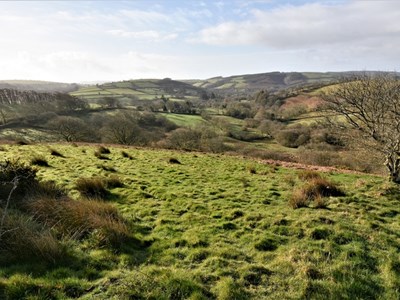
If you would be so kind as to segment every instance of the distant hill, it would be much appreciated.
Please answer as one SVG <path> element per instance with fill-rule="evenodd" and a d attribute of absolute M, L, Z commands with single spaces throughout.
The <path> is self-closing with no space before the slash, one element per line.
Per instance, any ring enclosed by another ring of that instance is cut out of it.
<path fill-rule="evenodd" d="M 52 82 L 46 81 L 22 80 L 0 80 L 0 89 L 12 89 L 22 91 L 50 92 L 56 92 L 67 93 L 75 91 L 79 89 L 79 85 L 74 83 L 71 84 L 67 83 Z"/>
<path fill-rule="evenodd" d="M 238 97 L 245 97 L 252 95 L 261 90 L 267 90 L 270 92 L 275 92 L 287 89 L 295 89 L 299 88 L 314 89 L 333 83 L 343 78 L 359 73 L 366 73 L 364 72 L 350 72 L 274 72 L 255 74 L 236 75 L 227 77 L 217 77 L 201 80 L 173 80 L 168 78 L 162 79 L 148 79 L 132 80 L 92 85 L 82 86 L 77 90 L 69 94 L 94 102 L 105 97 L 113 97 L 122 100 L 155 100 L 159 99 L 163 96 L 172 100 L 183 100 L 206 99 L 213 94 L 224 96 L 232 95 Z M 379 73 L 374 71 L 370 71 L 367 73 Z"/>
<path fill-rule="evenodd" d="M 242 75 L 238 75 L 226 77 L 216 77 L 204 80 L 194 80 L 184 81 L 194 85 L 208 90 L 212 90 L 220 94 L 252 94 L 262 89 L 266 89 L 270 91 L 276 91 L 284 89 L 319 83 L 330 83 L 350 74 L 346 72 L 340 72 L 336 73 L 332 72 L 324 73 L 318 73 L 306 72 L 302 73 L 298 72 L 291 72 L 287 73 L 283 72 L 272 72 L 268 73 L 252 74 Z"/>
<path fill-rule="evenodd" d="M 118 82 L 113 82 L 82 87 L 78 90 L 70 94 L 72 95 L 89 100 L 97 100 L 106 97 L 113 97 L 125 100 L 133 99 L 138 100 L 152 100 L 159 99 L 163 96 L 170 99 L 179 100 L 187 99 L 188 100 L 200 98 L 202 94 L 206 92 L 204 88 L 198 87 L 186 82 L 173 80 L 168 78 L 163 79 L 146 79 L 122 81 Z"/>
<path fill-rule="evenodd" d="M 246 95 L 253 94 L 260 90 L 265 89 L 271 92 L 275 92 L 283 89 L 303 87 L 316 87 L 326 85 L 336 81 L 356 74 L 373 73 L 383 73 L 379 71 L 349 71 L 345 72 L 274 72 L 254 74 L 237 75 L 226 77 L 218 77 L 202 80 L 185 80 L 183 81 L 193 85 L 223 95 Z M 395 75 L 400 75 L 397 71 Z"/>

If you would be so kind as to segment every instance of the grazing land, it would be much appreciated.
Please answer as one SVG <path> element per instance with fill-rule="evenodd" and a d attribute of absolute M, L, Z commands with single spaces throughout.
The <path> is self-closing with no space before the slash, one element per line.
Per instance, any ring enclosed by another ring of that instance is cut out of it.
<path fill-rule="evenodd" d="M 69 217 L 60 218 L 60 223 L 51 223 L 51 219 L 14 205 L 6 217 L 23 220 L 56 241 L 52 251 L 33 242 L 29 248 L 28 240 L 18 243 L 18 230 L 13 231 L 16 251 L 32 253 L 12 263 L 0 259 L 0 299 L 15 299 L 400 299 L 400 226 L 399 191 L 383 177 L 365 174 L 333 172 L 322 173 L 290 168 L 238 156 L 116 146 L 101 147 L 94 144 L 37 144 L 27 145 L 5 144 L 0 147 L 2 160 L 18 160 L 37 169 L 37 179 L 41 182 L 49 181 L 66 191 L 68 200 L 46 194 L 55 206 L 69 203 L 69 212 L 76 202 L 82 209 L 91 205 L 83 216 L 76 216 L 76 222 L 82 218 L 91 219 L 97 210 L 118 210 L 109 215 L 109 225 L 88 230 L 88 234 L 66 231 L 62 222 L 71 222 Z M 106 182 L 106 191 L 90 200 L 93 194 L 84 189 L 90 179 Z M 44 196 L 28 195 L 37 209 Z M 106 227 L 114 236 L 113 240 L 101 234 Z M 309 195 L 304 203 L 299 202 L 301 195 Z M 38 234 L 37 241 L 43 241 L 44 237 Z M 99 213 L 96 223 L 102 219 Z"/>

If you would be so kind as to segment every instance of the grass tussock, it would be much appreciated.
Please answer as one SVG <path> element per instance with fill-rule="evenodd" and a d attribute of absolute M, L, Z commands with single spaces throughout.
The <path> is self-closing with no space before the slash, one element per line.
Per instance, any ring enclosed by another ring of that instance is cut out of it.
<path fill-rule="evenodd" d="M 92 178 L 79 178 L 76 182 L 75 187 L 76 191 L 77 189 L 83 197 L 100 199 L 104 199 L 108 197 L 110 193 L 107 189 L 107 185 L 104 179 L 99 177 L 94 177 Z"/>
<path fill-rule="evenodd" d="M 48 167 L 50 166 L 47 160 L 42 156 L 36 156 L 31 159 L 31 165 L 37 166 Z"/>
<path fill-rule="evenodd" d="M 100 146 L 99 148 L 98 146 L 97 152 L 101 154 L 109 154 L 111 153 L 110 149 L 104 146 Z"/>
<path fill-rule="evenodd" d="M 117 172 L 117 170 L 113 167 L 111 166 L 101 165 L 100 168 L 105 171 L 110 172 Z"/>
<path fill-rule="evenodd" d="M 124 187 L 124 184 L 121 178 L 117 176 L 114 175 L 107 178 L 104 178 L 103 180 L 107 188 L 111 189 L 114 188 L 119 188 Z"/>
<path fill-rule="evenodd" d="M 29 211 L 37 222 L 45 225 L 54 229 L 61 235 L 81 239 L 93 235 L 98 245 L 109 245 L 114 247 L 118 247 L 128 238 L 129 234 L 128 228 L 125 222 L 118 212 L 116 208 L 107 203 L 94 200 L 81 201 L 73 200 L 69 198 L 58 200 L 48 197 L 41 197 L 29 203 Z"/>
<path fill-rule="evenodd" d="M 109 160 L 109 158 L 98 151 L 95 151 L 94 154 L 94 156 L 101 160 Z"/>
<path fill-rule="evenodd" d="M 65 157 L 62 153 L 55 149 L 50 148 L 49 151 L 50 151 L 50 155 L 57 157 L 65 158 Z"/>
<path fill-rule="evenodd" d="M 127 158 L 131 160 L 134 158 L 129 154 L 129 153 L 125 151 L 121 151 L 121 153 L 122 157 Z"/>
<path fill-rule="evenodd" d="M 51 230 L 33 220 L 30 216 L 11 211 L 5 217 L 3 226 L 0 231 L 0 264 L 21 261 L 39 260 L 44 262 L 53 263 L 62 259 L 65 254 L 65 250 L 60 242 L 56 238 Z M 0 210 L 0 215 L 2 215 L 4 211 Z"/>
<path fill-rule="evenodd" d="M 294 209 L 303 207 L 307 207 L 309 204 L 313 202 L 315 208 L 327 208 L 327 203 L 325 197 L 333 197 L 344 196 L 345 194 L 336 184 L 316 174 L 307 172 L 309 173 L 303 173 L 303 178 L 308 179 L 308 182 L 304 185 L 294 190 L 291 197 L 289 201 L 289 205 Z"/>
<path fill-rule="evenodd" d="M 169 158 L 168 162 L 171 164 L 181 164 L 181 163 L 178 159 L 174 158 Z"/>
<path fill-rule="evenodd" d="M 319 172 L 312 170 L 304 170 L 298 173 L 299 180 L 300 179 L 304 181 L 307 181 L 315 179 L 319 179 L 322 178 Z"/>

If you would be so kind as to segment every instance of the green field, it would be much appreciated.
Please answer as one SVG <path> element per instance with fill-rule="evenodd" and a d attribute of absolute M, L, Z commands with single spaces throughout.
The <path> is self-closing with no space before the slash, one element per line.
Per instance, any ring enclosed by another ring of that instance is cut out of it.
<path fill-rule="evenodd" d="M 198 115 L 175 114 L 171 113 L 159 113 L 162 115 L 179 126 L 189 127 L 193 127 L 197 125 L 204 124 L 207 122 L 200 116 Z"/>
<path fill-rule="evenodd" d="M 400 223 L 399 194 L 381 177 L 367 175 L 328 173 L 323 175 L 341 188 L 345 196 L 325 198 L 326 208 L 309 207 L 294 209 L 287 204 L 294 190 L 308 183 L 300 176 L 304 171 L 284 168 L 238 157 L 134 148 L 110 147 L 111 152 L 102 159 L 95 157 L 96 146 L 86 145 L 49 144 L 45 145 L 1 145 L 2 160 L 15 159 L 29 163 L 31 158 L 40 156 L 48 161 L 50 167 L 38 167 L 38 179 L 52 180 L 69 190 L 75 201 L 89 201 L 81 199 L 74 186 L 80 177 L 119 177 L 125 186 L 110 189 L 111 194 L 105 201 L 117 207 L 128 223 L 132 240 L 117 250 L 95 246 L 90 238 L 79 240 L 59 237 L 67 247 L 72 261 L 41 264 L 39 260 L 7 264 L 0 266 L 0 298 L 13 299 L 280 299 L 400 299 Z M 56 150 L 65 157 L 50 155 L 51 150 Z"/>

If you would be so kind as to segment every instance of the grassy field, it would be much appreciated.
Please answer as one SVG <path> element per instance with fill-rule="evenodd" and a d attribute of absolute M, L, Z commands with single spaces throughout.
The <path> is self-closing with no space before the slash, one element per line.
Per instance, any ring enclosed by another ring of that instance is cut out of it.
<path fill-rule="evenodd" d="M 98 100 L 104 97 L 113 97 L 117 98 L 126 97 L 134 97 L 140 100 L 150 100 L 159 99 L 162 95 L 171 100 L 177 99 L 175 96 L 184 94 L 186 100 L 198 100 L 200 95 L 198 88 L 182 82 L 170 80 L 169 81 L 152 79 L 143 79 L 139 80 L 135 80 L 107 83 L 101 85 L 81 87 L 80 89 L 71 93 L 71 95 L 76 96 L 89 101 Z"/>
<path fill-rule="evenodd" d="M 294 191 L 310 183 L 305 171 L 284 168 L 237 157 L 133 148 L 109 147 L 111 154 L 104 154 L 101 160 L 95 156 L 96 146 L 84 145 L 49 144 L 45 145 L 1 145 L 2 160 L 15 159 L 29 163 L 33 157 L 45 158 L 49 167 L 38 167 L 38 179 L 51 180 L 68 190 L 71 197 L 85 204 L 76 188 L 77 179 L 94 177 L 111 178 L 118 176 L 124 187 L 110 188 L 111 194 L 104 200 L 117 208 L 128 223 L 132 240 L 118 250 L 95 246 L 89 238 L 77 241 L 60 237 L 72 258 L 66 262 L 57 261 L 46 265 L 34 260 L 0 266 L 0 298 L 13 299 L 279 299 L 400 299 L 400 221 L 399 194 L 383 178 L 368 175 L 331 173 L 322 174 L 345 192 L 344 196 L 324 198 L 325 208 L 313 204 L 299 209 L 292 209 L 288 203 Z M 50 155 L 55 150 L 64 157 Z"/>

